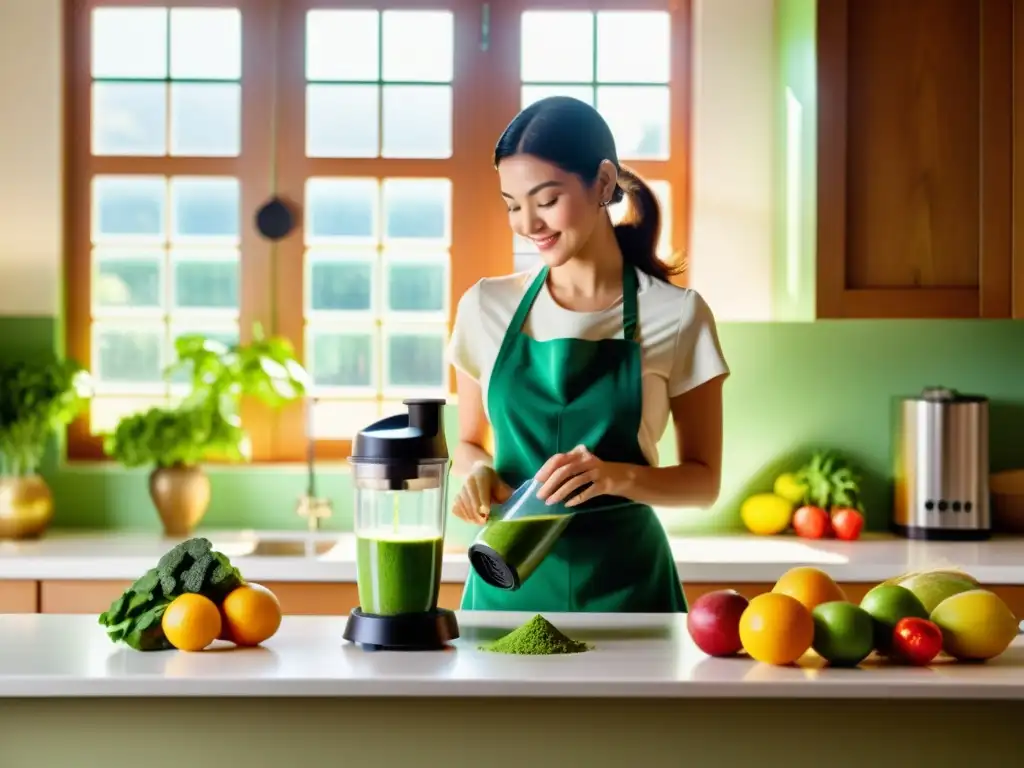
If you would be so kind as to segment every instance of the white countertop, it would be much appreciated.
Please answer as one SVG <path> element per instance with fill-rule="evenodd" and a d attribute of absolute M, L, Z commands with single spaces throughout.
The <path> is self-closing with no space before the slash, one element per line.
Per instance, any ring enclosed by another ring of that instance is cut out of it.
<path fill-rule="evenodd" d="M 224 650 L 140 652 L 112 644 L 93 616 L 41 615 L 0 615 L 0 697 L 162 696 L 353 697 L 379 696 L 468 697 L 798 698 L 1024 699 L 1024 639 L 1020 638 L 1000 657 L 983 665 L 940 663 L 925 669 L 866 663 L 859 669 L 831 669 L 811 653 L 794 668 L 770 667 L 745 658 L 715 659 L 706 656 L 689 641 L 683 614 L 545 614 L 555 625 L 575 638 L 593 643 L 595 649 L 582 654 L 540 657 L 505 656 L 477 650 L 481 640 L 498 635 L 530 618 L 530 614 L 460 612 L 461 635 L 452 650 L 437 652 L 368 652 L 342 640 L 344 617 L 286 617 L 279 632 L 261 648 L 240 649 L 224 644 Z"/>
<path fill-rule="evenodd" d="M 960 566 L 985 584 L 1024 584 L 1024 538 L 996 538 L 987 542 L 917 542 L 874 533 L 854 542 L 804 540 L 789 536 L 760 537 L 739 534 L 672 538 L 672 546 L 683 583 L 720 582 L 767 582 L 776 580 L 786 569 L 803 563 L 818 566 L 840 581 L 876 582 L 903 572 L 938 566 Z M 100 531 L 80 532 L 53 529 L 37 542 L 0 542 L 0 579 L 122 579 L 133 580 L 153 566 L 159 558 L 174 542 L 154 534 Z M 206 536 L 240 568 L 247 579 L 258 581 L 292 581 L 351 582 L 355 581 L 354 538 L 351 534 L 260 531 L 200 531 L 196 534 Z M 442 577 L 445 582 L 464 582 L 470 566 L 464 552 L 451 551 L 445 554 Z M 282 545 L 300 551 L 316 541 L 322 554 L 254 555 L 254 548 L 268 544 L 280 551 Z"/>

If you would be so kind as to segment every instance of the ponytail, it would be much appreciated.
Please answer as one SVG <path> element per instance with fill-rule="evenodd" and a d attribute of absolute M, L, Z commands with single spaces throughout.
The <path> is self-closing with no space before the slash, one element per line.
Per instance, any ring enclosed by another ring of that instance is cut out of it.
<path fill-rule="evenodd" d="M 685 272 L 685 264 L 677 261 L 667 262 L 658 257 L 657 250 L 661 232 L 661 211 L 656 197 L 648 185 L 631 169 L 621 166 L 618 170 L 619 181 L 612 198 L 613 203 L 627 198 L 629 207 L 622 221 L 614 226 L 614 234 L 624 258 L 634 266 L 652 277 L 669 282 L 672 276 Z"/>

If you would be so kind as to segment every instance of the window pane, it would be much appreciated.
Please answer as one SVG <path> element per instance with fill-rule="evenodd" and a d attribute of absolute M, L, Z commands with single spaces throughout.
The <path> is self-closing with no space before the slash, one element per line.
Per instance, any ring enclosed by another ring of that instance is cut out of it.
<path fill-rule="evenodd" d="M 446 364 L 444 356 L 445 336 L 439 333 L 391 330 L 387 338 L 387 384 L 392 387 L 421 388 L 439 388 L 445 386 L 445 368 Z"/>
<path fill-rule="evenodd" d="M 170 12 L 171 36 L 171 77 L 177 79 L 211 79 L 236 80 L 241 78 L 241 15 L 239 9 L 173 8 Z"/>
<path fill-rule="evenodd" d="M 315 312 L 368 312 L 373 309 L 375 252 L 316 251 L 312 249 L 307 256 L 309 262 L 308 283 L 308 308 Z"/>
<path fill-rule="evenodd" d="M 351 439 L 355 434 L 380 418 L 380 405 L 377 400 L 336 399 L 332 400 L 319 399 L 314 406 L 313 433 L 316 440 L 338 440 Z"/>
<path fill-rule="evenodd" d="M 167 75 L 167 10 L 160 8 L 98 8 L 92 12 L 92 75 L 96 78 L 151 78 L 164 79 Z"/>
<path fill-rule="evenodd" d="M 444 313 L 447 307 L 448 281 L 447 254 L 439 256 L 424 257 L 416 256 L 389 256 L 386 263 L 387 299 L 387 311 L 392 312 L 419 312 Z"/>
<path fill-rule="evenodd" d="M 662 11 L 603 11 L 597 13 L 597 78 L 598 82 L 668 83 L 670 74 L 670 14 Z M 623 44 L 627 41 L 643 41 L 638 45 Z"/>
<path fill-rule="evenodd" d="M 450 241 L 451 195 L 451 182 L 447 179 L 388 179 L 383 182 L 383 191 L 385 226 L 385 238 L 389 240 L 404 239 L 413 239 L 445 245 Z"/>
<path fill-rule="evenodd" d="M 165 236 L 166 181 L 163 177 L 143 176 L 97 176 L 93 182 L 93 242 L 128 240 L 147 242 L 163 241 Z"/>
<path fill-rule="evenodd" d="M 176 83 L 171 85 L 171 154 L 182 156 L 236 156 L 240 153 L 241 137 L 241 86 L 234 84 L 208 84 Z"/>
<path fill-rule="evenodd" d="M 613 131 L 620 159 L 669 159 L 669 90 L 667 86 L 636 87 L 622 86 L 599 86 L 597 90 L 597 106 Z"/>
<path fill-rule="evenodd" d="M 197 240 L 206 242 L 215 241 L 235 242 L 239 239 L 240 223 L 240 188 L 236 178 L 189 178 L 177 177 L 171 181 L 172 211 L 173 218 L 172 237 L 175 241 Z"/>
<path fill-rule="evenodd" d="M 114 396 L 97 396 L 91 399 L 89 410 L 90 432 L 94 435 L 102 435 L 112 433 L 123 418 L 146 411 L 153 407 L 164 407 L 168 406 L 168 399 L 164 396 L 148 397 L 126 397 L 122 395 Z"/>
<path fill-rule="evenodd" d="M 452 86 L 410 86 L 384 85 L 383 90 L 383 133 L 382 156 L 393 158 L 449 158 L 452 153 Z"/>
<path fill-rule="evenodd" d="M 104 323 L 93 323 L 93 370 L 101 383 L 147 384 L 159 384 L 162 380 L 165 331 L 163 324 L 141 325 L 136 324 L 132 327 L 110 326 Z"/>
<path fill-rule="evenodd" d="M 377 157 L 379 152 L 379 87 L 375 85 L 311 85 L 307 87 L 306 154 L 310 157 Z"/>
<path fill-rule="evenodd" d="M 308 12 L 306 24 L 306 75 L 309 80 L 359 81 L 377 81 L 379 77 L 379 13 L 373 10 L 314 10 Z"/>
<path fill-rule="evenodd" d="M 383 12 L 383 81 L 448 82 L 453 78 L 454 57 L 453 52 L 454 20 L 451 11 L 421 11 L 389 10 Z"/>
<path fill-rule="evenodd" d="M 379 191 L 378 182 L 374 179 L 350 178 L 315 178 L 308 180 L 306 188 L 306 242 L 342 241 L 376 243 L 378 239 L 378 228 L 377 224 L 379 205 L 378 199 Z"/>
<path fill-rule="evenodd" d="M 521 93 L 521 108 L 525 108 L 539 100 L 553 96 L 567 96 L 575 98 L 593 106 L 594 102 L 594 86 L 554 85 L 523 85 Z"/>
<path fill-rule="evenodd" d="M 369 332 L 340 332 L 321 330 L 314 330 L 309 335 L 309 347 L 312 353 L 307 353 L 307 359 L 311 360 L 310 371 L 316 386 L 324 387 L 367 388 L 375 385 L 374 336 Z"/>
<path fill-rule="evenodd" d="M 93 255 L 95 274 L 92 290 L 93 305 L 97 308 L 160 309 L 164 306 L 162 280 L 164 251 L 148 251 L 126 250 L 122 251 L 98 250 Z"/>
<path fill-rule="evenodd" d="M 593 13 L 586 11 L 527 11 L 522 14 L 521 35 L 521 79 L 525 82 L 592 82 L 594 78 L 593 64 L 594 52 L 594 24 Z"/>
<path fill-rule="evenodd" d="M 187 309 L 226 309 L 237 310 L 239 306 L 240 276 L 239 257 L 237 251 L 222 252 L 186 251 L 172 251 L 171 258 L 174 271 L 174 307 Z"/>
<path fill-rule="evenodd" d="M 156 156 L 166 154 L 166 86 L 161 83 L 94 83 L 92 91 L 92 153 L 96 155 L 131 155 Z"/>

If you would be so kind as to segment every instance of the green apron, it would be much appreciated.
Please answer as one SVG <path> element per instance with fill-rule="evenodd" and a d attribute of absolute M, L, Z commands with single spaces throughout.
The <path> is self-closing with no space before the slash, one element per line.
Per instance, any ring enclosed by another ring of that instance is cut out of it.
<path fill-rule="evenodd" d="M 648 465 L 639 443 L 642 410 L 641 347 L 636 340 L 638 279 L 633 267 L 625 262 L 623 276 L 623 338 L 594 341 L 570 338 L 536 341 L 523 332 L 524 323 L 549 273 L 544 266 L 520 302 L 503 340 L 488 386 L 488 408 L 494 435 L 496 472 L 513 488 L 530 479 L 553 454 L 568 452 L 581 443 L 603 461 Z M 489 586 L 471 568 L 462 597 L 461 609 L 544 612 L 686 612 L 687 606 L 665 531 L 651 507 L 618 497 L 600 496 L 575 508 L 578 512 L 546 558 L 518 591 L 508 591 Z"/>

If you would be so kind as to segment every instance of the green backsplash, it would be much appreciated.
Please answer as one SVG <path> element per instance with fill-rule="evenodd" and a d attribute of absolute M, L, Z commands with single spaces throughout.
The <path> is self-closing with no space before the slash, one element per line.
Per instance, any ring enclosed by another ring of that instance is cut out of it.
<path fill-rule="evenodd" d="M 1024 323 L 1009 321 L 840 321 L 805 323 L 722 323 L 720 337 L 733 374 L 725 387 L 725 448 L 722 495 L 718 504 L 710 511 L 674 510 L 663 514 L 671 531 L 726 529 L 738 526 L 738 505 L 750 490 L 769 486 L 773 474 L 813 447 L 829 447 L 844 451 L 861 465 L 867 477 L 868 526 L 874 529 L 885 528 L 889 514 L 890 417 L 892 397 L 936 384 L 984 394 L 992 399 L 992 468 L 1024 465 L 1021 437 L 1024 426 Z M 69 527 L 106 527 L 158 530 L 157 518 L 148 500 L 145 471 L 127 471 L 116 466 L 60 466 L 52 460 L 46 471 L 57 501 L 57 525 Z M 203 526 L 218 528 L 301 528 L 303 522 L 294 513 L 295 500 L 305 487 L 302 467 L 238 467 L 211 470 L 215 496 Z M 48 318 L 0 318 L 0 355 L 31 354 L 52 349 L 56 323 Z M 342 468 L 323 469 L 319 487 L 335 501 L 336 515 L 328 527 L 342 530 L 351 524 L 350 485 Z M 463 542 L 473 533 L 469 527 L 453 520 L 451 537 Z M 455 412 L 451 408 L 447 420 L 451 440 L 455 439 Z M 675 459 L 668 439 L 662 442 L 664 460 Z"/>

